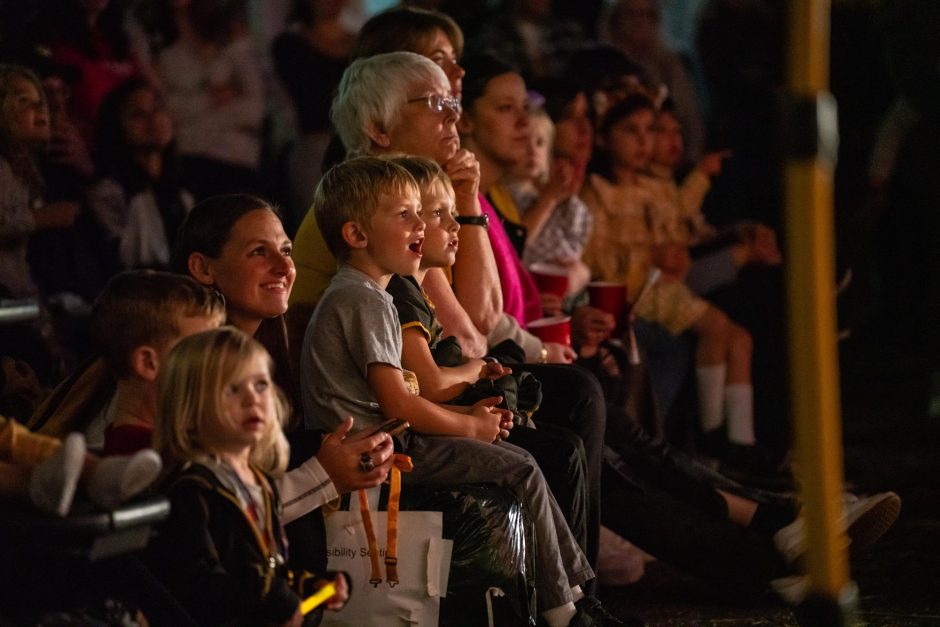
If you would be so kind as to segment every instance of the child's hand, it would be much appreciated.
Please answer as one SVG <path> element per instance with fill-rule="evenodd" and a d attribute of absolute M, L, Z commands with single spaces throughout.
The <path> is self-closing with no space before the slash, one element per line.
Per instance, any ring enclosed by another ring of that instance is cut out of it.
<path fill-rule="evenodd" d="M 472 406 L 468 414 L 474 421 L 474 429 L 471 437 L 489 443 L 495 442 L 499 437 L 508 437 L 508 427 L 505 414 L 509 413 L 508 424 L 512 424 L 511 411 L 495 407 L 502 401 L 502 397 L 490 397 L 479 401 Z"/>
<path fill-rule="evenodd" d="M 393 446 L 391 438 L 387 433 L 370 434 L 369 429 L 349 434 L 353 424 L 353 417 L 348 417 L 333 432 L 325 437 L 316 456 L 334 484 L 338 493 L 342 494 L 361 489 L 367 489 L 381 484 L 385 479 L 392 463 Z M 375 465 L 374 469 L 366 474 L 360 467 L 360 460 L 363 453 L 368 453 Z"/>
<path fill-rule="evenodd" d="M 571 364 L 578 356 L 571 347 L 565 344 L 548 342 L 543 344 L 547 352 L 546 361 L 550 363 Z"/>
<path fill-rule="evenodd" d="M 710 178 L 721 173 L 723 161 L 731 156 L 733 152 L 728 150 L 706 153 L 697 165 L 697 169 Z"/>
<path fill-rule="evenodd" d="M 349 588 L 345 573 L 339 572 L 332 582 L 336 590 L 335 594 L 326 601 L 324 606 L 331 611 L 339 611 L 344 607 L 349 598 Z"/>
<path fill-rule="evenodd" d="M 575 165 L 570 159 L 561 156 L 556 157 L 552 165 L 548 180 L 542 190 L 541 194 L 546 197 L 559 201 L 569 198 L 574 195 L 579 191 L 580 183 L 580 178 L 578 175 L 578 170 Z"/>
<path fill-rule="evenodd" d="M 467 149 L 459 149 L 456 154 L 443 164 L 443 169 L 450 179 L 454 189 L 456 205 L 459 215 L 476 215 L 476 209 L 470 214 L 465 214 L 467 205 L 475 206 L 479 189 L 480 175 L 480 166 L 474 154 Z"/>
<path fill-rule="evenodd" d="M 495 380 L 512 373 L 511 369 L 495 361 L 484 361 L 478 378 L 483 379 Z"/>

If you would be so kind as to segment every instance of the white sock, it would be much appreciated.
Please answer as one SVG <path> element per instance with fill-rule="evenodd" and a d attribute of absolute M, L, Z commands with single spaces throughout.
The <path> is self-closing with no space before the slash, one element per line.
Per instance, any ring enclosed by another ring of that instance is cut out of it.
<path fill-rule="evenodd" d="M 752 446 L 756 443 L 754 423 L 753 400 L 753 385 L 748 383 L 729 384 L 724 390 L 725 408 L 729 441 L 734 444 Z"/>
<path fill-rule="evenodd" d="M 98 464 L 88 483 L 87 492 L 93 502 L 103 509 L 110 510 L 146 489 L 157 477 L 162 467 L 161 459 L 153 449 L 144 449 L 130 456 L 116 456 L 103 458 Z"/>
<path fill-rule="evenodd" d="M 577 611 L 573 602 L 570 602 L 563 605 L 544 611 L 542 615 L 549 627 L 567 627 L 576 614 Z"/>
<path fill-rule="evenodd" d="M 697 366 L 695 371 L 698 391 L 701 427 L 703 432 L 708 432 L 716 430 L 722 425 L 724 416 L 723 411 L 726 370 L 725 364 L 704 366 Z"/>
<path fill-rule="evenodd" d="M 84 437 L 79 433 L 70 433 L 63 441 L 61 446 L 54 454 L 33 469 L 29 482 L 29 496 L 32 503 L 42 510 L 64 517 L 69 512 L 86 457 L 86 449 Z"/>

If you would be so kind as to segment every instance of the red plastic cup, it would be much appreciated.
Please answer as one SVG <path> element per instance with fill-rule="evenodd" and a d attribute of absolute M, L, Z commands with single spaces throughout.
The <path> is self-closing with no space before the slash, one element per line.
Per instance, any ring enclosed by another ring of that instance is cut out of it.
<path fill-rule="evenodd" d="M 562 298 L 566 295 L 569 283 L 567 271 L 561 267 L 548 264 L 535 263 L 530 266 L 529 270 L 535 282 L 539 292 L 552 294 Z"/>
<path fill-rule="evenodd" d="M 570 316 L 556 316 L 554 317 L 542 318 L 528 323 L 527 327 L 528 331 L 545 342 L 557 343 L 571 346 Z"/>
<path fill-rule="evenodd" d="M 620 283 L 608 282 L 591 282 L 588 286 L 589 302 L 591 306 L 611 314 L 614 318 L 618 327 L 621 328 L 623 324 L 623 319 L 627 306 L 627 295 L 626 286 Z"/>

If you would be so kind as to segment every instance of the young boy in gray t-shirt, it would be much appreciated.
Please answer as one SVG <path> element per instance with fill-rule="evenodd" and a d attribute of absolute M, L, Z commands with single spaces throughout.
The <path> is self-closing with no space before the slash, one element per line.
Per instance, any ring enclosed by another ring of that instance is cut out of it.
<path fill-rule="evenodd" d="M 579 609 L 573 604 L 584 596 L 579 585 L 595 576 L 572 535 L 534 460 L 525 451 L 502 441 L 512 426 L 511 413 L 496 407 L 499 398 L 486 399 L 471 407 L 441 406 L 418 396 L 403 375 L 401 364 L 401 332 L 397 313 L 385 288 L 393 274 L 408 276 L 418 271 L 425 226 L 421 218 L 420 191 L 412 176 L 402 167 L 387 160 L 361 156 L 334 167 L 320 181 L 312 206 L 324 241 L 340 263 L 340 269 L 320 301 L 308 325 L 302 349 L 301 366 L 302 397 L 308 425 L 329 429 L 348 414 L 354 414 L 358 425 L 369 429 L 389 419 L 409 420 L 412 431 L 402 437 L 403 446 L 414 462 L 414 471 L 403 476 L 405 483 L 493 483 L 510 489 L 525 505 L 535 528 L 538 546 L 534 573 L 540 611 L 549 625 L 568 625 Z"/>

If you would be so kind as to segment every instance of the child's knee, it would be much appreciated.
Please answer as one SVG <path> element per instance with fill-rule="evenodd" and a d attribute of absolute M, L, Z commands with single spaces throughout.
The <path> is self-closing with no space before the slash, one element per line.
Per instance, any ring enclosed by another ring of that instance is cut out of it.
<path fill-rule="evenodd" d="M 730 323 L 730 341 L 732 350 L 744 353 L 752 354 L 753 349 L 753 338 L 749 331 L 737 324 Z"/>
<path fill-rule="evenodd" d="M 725 313 L 713 306 L 709 306 L 697 325 L 696 328 L 700 337 L 715 340 L 727 341 L 731 339 L 732 332 L 734 325 Z"/>

